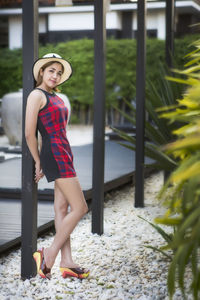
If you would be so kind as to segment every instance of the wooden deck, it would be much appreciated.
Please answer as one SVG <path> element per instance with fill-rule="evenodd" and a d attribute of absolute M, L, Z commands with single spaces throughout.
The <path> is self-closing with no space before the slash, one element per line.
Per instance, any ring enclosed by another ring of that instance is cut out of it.
<path fill-rule="evenodd" d="M 21 158 L 15 158 L 0 163 L 0 253 L 6 251 L 12 247 L 20 244 L 21 226 L 21 203 L 20 199 L 21 189 Z M 109 191 L 133 180 L 135 168 L 135 163 L 134 152 L 120 145 L 114 141 L 105 141 L 105 176 L 104 191 Z M 72 147 L 75 160 L 74 161 L 75 168 L 83 191 L 87 200 L 91 199 L 92 183 L 92 144 Z M 49 183 L 43 178 L 38 186 L 38 233 L 40 234 L 47 230 L 53 226 L 54 213 L 53 208 L 53 183 Z M 146 161 L 147 164 L 150 161 Z"/>

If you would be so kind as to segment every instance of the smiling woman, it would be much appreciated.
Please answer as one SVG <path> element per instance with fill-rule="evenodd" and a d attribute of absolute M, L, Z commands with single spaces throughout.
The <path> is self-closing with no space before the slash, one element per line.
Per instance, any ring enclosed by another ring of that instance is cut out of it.
<path fill-rule="evenodd" d="M 62 73 L 59 83 L 58 81 L 58 85 L 62 84 L 70 78 L 72 74 L 72 70 L 71 66 L 69 62 L 63 59 L 57 54 L 53 53 L 50 53 L 43 56 L 43 57 L 39 59 L 34 63 L 33 70 L 33 76 L 36 82 L 37 82 L 37 87 L 39 84 L 38 80 L 39 80 L 41 75 L 41 71 L 43 71 L 48 67 L 56 62 L 60 64 L 62 69 Z"/>
<path fill-rule="evenodd" d="M 26 141 L 35 163 L 35 178 L 36 184 L 45 175 L 48 181 L 55 181 L 55 197 L 54 201 L 56 234 L 53 242 L 49 248 L 36 251 L 33 255 L 37 265 L 37 269 L 38 273 L 41 277 L 50 279 L 51 275 L 51 271 L 58 253 L 61 250 L 60 270 L 63 277 L 73 277 L 84 278 L 89 275 L 89 271 L 76 265 L 72 258 L 70 240 L 70 235 L 73 230 L 79 221 L 87 212 L 88 208 L 75 171 L 73 163 L 73 155 L 66 134 L 66 128 L 68 116 L 68 110 L 63 101 L 59 96 L 55 94 L 56 87 L 68 80 L 72 73 L 71 64 L 56 54 L 50 53 L 35 62 L 33 66 L 33 75 L 36 81 L 36 88 L 32 91 L 28 97 L 26 110 L 25 129 Z M 41 151 L 39 152 L 36 134 L 37 128 L 42 136 L 42 144 Z"/>
<path fill-rule="evenodd" d="M 43 82 L 44 84 L 44 78 L 45 80 L 44 74 L 44 70 L 46 70 L 46 75 L 51 75 L 52 80 L 48 82 L 51 83 L 54 85 L 56 85 L 56 84 L 59 79 L 60 82 L 60 79 L 63 73 L 64 69 L 63 65 L 59 64 L 61 63 L 53 62 L 48 62 L 41 68 L 39 73 L 38 76 L 36 87 L 42 85 Z M 57 90 L 55 89 L 57 88 L 53 87 L 53 90 Z M 48 89 L 48 86 L 47 87 Z"/>

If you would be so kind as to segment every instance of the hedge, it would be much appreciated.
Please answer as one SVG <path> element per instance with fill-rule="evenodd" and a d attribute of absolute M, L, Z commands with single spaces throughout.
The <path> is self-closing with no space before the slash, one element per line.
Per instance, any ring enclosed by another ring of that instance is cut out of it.
<path fill-rule="evenodd" d="M 94 44 L 93 40 L 85 39 L 66 42 L 55 44 L 49 44 L 44 47 L 40 47 L 39 52 L 39 57 L 50 52 L 56 52 L 70 61 L 73 69 L 73 75 L 70 80 L 61 87 L 61 92 L 65 93 L 69 98 L 72 106 L 78 103 L 82 106 L 90 106 L 93 102 L 94 68 Z M 106 75 L 106 102 L 107 108 L 112 103 L 124 97 L 129 100 L 135 98 L 136 88 L 136 39 L 117 40 L 111 39 L 107 40 Z M 1 49 L 0 62 L 0 76 L 1 80 L 0 91 L 0 97 L 9 92 L 16 91 L 22 87 L 22 49 L 15 50 Z M 146 78 L 155 81 L 160 77 L 160 62 L 165 62 L 165 42 L 157 39 L 147 39 L 147 55 Z M 175 39 L 175 60 L 178 68 L 184 65 L 184 55 L 189 52 L 187 45 L 198 39 L 196 35 L 191 35 L 180 39 Z"/>

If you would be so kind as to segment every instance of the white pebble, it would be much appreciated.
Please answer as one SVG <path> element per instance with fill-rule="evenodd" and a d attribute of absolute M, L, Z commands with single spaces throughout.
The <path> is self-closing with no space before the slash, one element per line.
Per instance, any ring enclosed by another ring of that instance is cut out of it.
<path fill-rule="evenodd" d="M 169 299 L 167 293 L 167 274 L 168 262 L 163 259 L 162 255 L 155 253 L 150 249 L 145 248 L 144 245 L 160 246 L 164 241 L 155 230 L 144 221 L 137 217 L 139 215 L 152 222 L 156 216 L 160 215 L 165 211 L 156 198 L 156 196 L 163 183 L 162 173 L 158 173 L 145 180 L 145 208 L 134 208 L 134 188 L 131 186 L 127 186 L 120 190 L 112 192 L 106 195 L 104 213 L 104 233 L 100 236 L 91 233 L 91 212 L 88 213 L 79 223 L 71 235 L 72 243 L 72 251 L 75 261 L 82 266 L 90 269 L 90 275 L 88 279 L 81 280 L 68 278 L 63 280 L 59 271 L 60 255 L 57 258 L 54 266 L 52 270 L 52 280 L 44 280 L 38 275 L 34 278 L 28 279 L 23 282 L 20 278 L 20 258 L 21 254 L 20 250 L 13 251 L 7 256 L 0 257 L 0 300 L 35 300 L 61 299 L 80 300 L 127 300 L 131 299 L 136 300 L 165 300 Z M 49 246 L 53 240 L 53 235 L 50 233 L 43 237 L 38 238 L 38 248 Z M 181 299 L 181 294 L 177 290 L 176 295 L 177 300 Z M 190 295 L 186 299 L 191 300 Z"/>

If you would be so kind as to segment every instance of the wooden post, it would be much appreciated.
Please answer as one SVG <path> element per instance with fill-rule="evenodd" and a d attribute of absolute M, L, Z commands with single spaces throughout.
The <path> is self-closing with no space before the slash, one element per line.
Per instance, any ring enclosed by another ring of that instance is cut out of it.
<path fill-rule="evenodd" d="M 22 228 L 21 268 L 21 275 L 22 279 L 30 278 L 36 274 L 35 264 L 32 257 L 33 252 L 36 250 L 37 244 L 37 186 L 34 181 L 34 165 L 32 157 L 28 149 L 25 139 L 24 131 L 25 127 L 25 115 L 26 103 L 28 95 L 34 86 L 34 83 L 32 75 L 32 66 L 38 55 L 38 0 L 23 0 L 22 9 L 23 7 L 23 111 L 22 134 L 23 132 L 22 141 Z"/>
<path fill-rule="evenodd" d="M 106 33 L 105 21 L 106 15 L 106 0 L 98 1 L 100 0 L 95 0 L 94 3 L 95 32 L 94 41 L 94 108 L 93 150 L 93 180 L 92 184 L 93 188 L 92 205 L 92 233 L 103 234 L 103 214 L 104 192 L 104 161 L 105 145 L 104 141 L 105 129 L 105 61 L 106 49 L 105 51 Z"/>
<path fill-rule="evenodd" d="M 138 0 L 137 27 L 138 25 L 137 32 L 137 55 L 136 78 L 136 147 L 135 164 L 136 168 L 135 185 L 135 207 L 144 207 L 144 146 L 145 124 L 145 76 L 146 54 L 146 0 Z"/>

